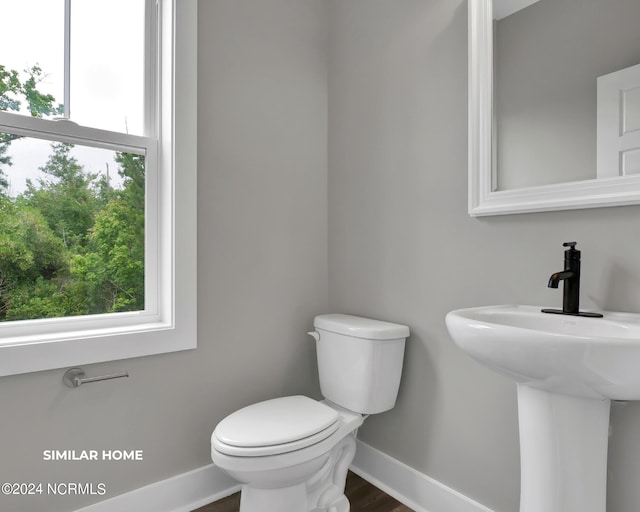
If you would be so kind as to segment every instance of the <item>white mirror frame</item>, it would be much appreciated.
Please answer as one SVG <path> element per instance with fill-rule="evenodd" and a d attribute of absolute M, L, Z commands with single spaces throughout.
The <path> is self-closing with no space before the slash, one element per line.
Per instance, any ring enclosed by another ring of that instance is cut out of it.
<path fill-rule="evenodd" d="M 492 97 L 493 83 L 493 31 L 492 0 L 468 0 L 468 44 L 469 72 L 468 84 L 469 118 L 469 197 L 468 212 L 470 216 L 482 216 L 549 211 L 640 204 L 640 175 L 596 179 L 499 191 L 492 190 L 492 139 L 493 107 Z"/>

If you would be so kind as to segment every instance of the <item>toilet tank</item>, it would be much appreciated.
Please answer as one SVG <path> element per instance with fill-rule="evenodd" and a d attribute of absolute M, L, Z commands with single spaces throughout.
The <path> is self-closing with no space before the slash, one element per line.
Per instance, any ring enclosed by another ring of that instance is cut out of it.
<path fill-rule="evenodd" d="M 409 334 L 409 328 L 403 325 L 343 314 L 318 315 L 314 321 L 315 333 L 309 333 L 316 338 L 319 377 L 322 395 L 332 402 L 346 409 L 363 414 L 379 413 L 394 408 L 402 371 L 405 341 Z"/>

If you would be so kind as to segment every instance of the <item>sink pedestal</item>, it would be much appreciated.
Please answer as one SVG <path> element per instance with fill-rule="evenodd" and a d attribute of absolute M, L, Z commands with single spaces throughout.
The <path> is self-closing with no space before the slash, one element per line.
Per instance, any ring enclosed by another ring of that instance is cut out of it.
<path fill-rule="evenodd" d="M 449 312 L 446 319 L 448 329 L 456 344 L 469 355 L 485 366 L 517 382 L 521 453 L 521 499 L 520 512 L 606 512 L 607 460 L 610 400 L 640 400 L 640 313 L 604 312 L 602 319 L 568 315 L 551 315 L 543 313 L 538 306 L 502 305 L 463 309 Z"/>
<path fill-rule="evenodd" d="M 518 383 L 518 401 L 521 465 L 521 491 L 520 512 L 606 512 L 606 481 L 610 402 L 606 399 L 593 399 L 548 392 Z"/>

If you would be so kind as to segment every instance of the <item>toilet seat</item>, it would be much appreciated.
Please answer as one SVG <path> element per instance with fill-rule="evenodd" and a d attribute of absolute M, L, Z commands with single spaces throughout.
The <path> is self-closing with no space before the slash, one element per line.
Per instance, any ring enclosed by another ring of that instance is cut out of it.
<path fill-rule="evenodd" d="M 235 412 L 220 422 L 214 431 L 212 438 L 212 447 L 224 454 L 242 457 L 252 457 L 282 454 L 308 447 L 324 440 L 336 432 L 340 424 L 340 415 L 336 410 L 320 402 L 304 396 L 290 396 L 261 402 L 246 407 Z"/>

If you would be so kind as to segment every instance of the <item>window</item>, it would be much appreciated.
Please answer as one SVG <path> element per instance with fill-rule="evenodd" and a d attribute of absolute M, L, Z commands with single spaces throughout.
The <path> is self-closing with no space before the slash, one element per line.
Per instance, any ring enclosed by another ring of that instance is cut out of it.
<path fill-rule="evenodd" d="M 2 9 L 27 9 L 28 17 L 15 13 L 15 19 L 27 19 L 38 44 L 30 50 L 24 38 L 8 29 L 0 34 L 0 171 L 0 205 L 8 214 L 0 225 L 0 375 L 6 375 L 195 348 L 196 318 L 196 184 L 196 0 L 25 0 L 6 2 Z M 30 235 L 39 251 L 15 247 Z M 31 285 L 19 289 L 15 275 L 28 274 Z"/>

